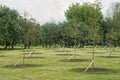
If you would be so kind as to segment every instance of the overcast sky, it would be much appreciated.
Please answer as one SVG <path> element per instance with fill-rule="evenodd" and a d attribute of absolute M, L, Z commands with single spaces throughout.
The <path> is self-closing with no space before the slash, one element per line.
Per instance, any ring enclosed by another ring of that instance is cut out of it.
<path fill-rule="evenodd" d="M 53 21 L 57 22 L 65 20 L 64 11 L 65 13 L 65 11 L 71 3 L 75 3 L 78 2 L 82 4 L 82 3 L 87 1 L 92 2 L 95 0 L 0 0 L 0 4 L 5 5 L 13 9 L 15 9 L 22 15 L 26 10 L 30 15 L 31 13 L 32 17 L 36 19 L 40 24 L 44 24 L 46 22 Z M 102 10 L 103 14 L 105 14 L 105 12 L 109 7 L 110 3 L 113 2 L 119 1 L 120 3 L 120 0 L 102 0 L 103 9 Z"/>

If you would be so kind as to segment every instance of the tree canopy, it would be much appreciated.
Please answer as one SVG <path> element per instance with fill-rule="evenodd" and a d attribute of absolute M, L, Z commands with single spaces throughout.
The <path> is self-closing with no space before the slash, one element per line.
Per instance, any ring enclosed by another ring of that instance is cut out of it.
<path fill-rule="evenodd" d="M 6 6 L 0 6 L 0 45 L 4 46 L 5 49 L 10 48 L 8 49 L 13 49 L 15 45 L 23 45 L 25 49 L 26 48 L 30 48 L 30 46 L 40 45 L 43 47 L 50 47 L 48 48 L 60 46 L 63 47 L 72 47 L 77 46 L 82 47 L 95 44 L 94 43 L 95 41 L 96 45 L 101 45 L 106 46 L 104 45 L 111 46 L 120 46 L 120 22 L 119 24 L 120 16 L 120 2 L 112 3 L 110 8 L 106 17 L 103 18 L 103 15 L 101 11 L 101 3 L 96 1 L 95 3 L 85 3 L 81 4 L 79 3 L 75 3 L 71 4 L 65 12 L 66 21 L 61 22 L 57 23 L 51 22 L 46 22 L 45 24 L 41 25 L 34 19 L 32 17 L 29 19 L 24 16 L 21 16 L 17 11 Z"/>

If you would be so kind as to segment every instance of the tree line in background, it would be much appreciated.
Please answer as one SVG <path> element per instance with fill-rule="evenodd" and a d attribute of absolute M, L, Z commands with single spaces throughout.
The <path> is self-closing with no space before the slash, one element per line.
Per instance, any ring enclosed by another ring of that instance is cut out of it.
<path fill-rule="evenodd" d="M 85 3 L 81 5 L 80 3 L 71 4 L 65 12 L 66 21 L 61 22 L 57 23 L 58 24 L 52 22 L 48 22 L 42 25 L 41 25 L 38 23 L 32 18 L 29 19 L 20 15 L 16 10 L 8 8 L 8 7 L 0 5 L 0 45 L 4 46 L 5 49 L 10 48 L 8 49 L 13 49 L 15 45 L 23 45 L 25 49 L 26 48 L 30 48 L 30 46 L 37 46 L 41 45 L 42 47 L 46 47 L 48 48 L 53 47 L 57 47 L 58 45 L 62 47 L 72 47 L 76 46 L 81 47 L 92 45 L 112 46 L 119 46 L 120 44 L 120 2 L 112 3 L 111 6 L 107 12 L 109 13 L 104 18 L 101 10 L 101 4 L 100 2 L 96 0 L 96 2 L 94 3 Z"/>

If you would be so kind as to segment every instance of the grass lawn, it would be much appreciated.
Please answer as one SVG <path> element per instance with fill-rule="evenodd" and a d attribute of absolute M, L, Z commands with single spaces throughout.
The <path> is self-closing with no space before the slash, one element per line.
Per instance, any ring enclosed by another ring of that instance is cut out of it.
<path fill-rule="evenodd" d="M 0 50 L 0 80 L 120 80 L 120 49 L 111 53 L 111 56 L 113 57 L 102 57 L 106 54 L 104 53 L 106 50 L 102 48 L 96 48 L 95 59 L 95 68 L 102 68 L 109 69 L 112 71 L 98 72 L 81 72 L 76 69 L 77 68 L 85 68 L 89 65 L 92 60 L 92 48 L 83 48 L 77 49 L 77 54 L 74 59 L 78 59 L 78 61 L 72 61 L 72 62 L 65 60 L 67 59 L 71 56 L 69 55 L 59 55 L 65 53 L 61 51 L 64 49 L 60 48 L 53 48 L 49 49 L 36 47 L 35 50 L 35 54 L 32 55 L 33 56 L 25 59 L 25 64 L 26 65 L 22 66 L 22 59 L 21 62 L 15 67 L 12 66 L 22 57 L 23 52 L 24 51 L 20 49 L 12 50 Z M 66 48 L 67 52 L 67 54 L 72 54 L 74 53 L 74 49 L 70 48 Z M 82 60 L 80 62 L 79 58 L 80 59 Z M 29 56 L 31 56 L 30 55 L 26 55 Z"/>

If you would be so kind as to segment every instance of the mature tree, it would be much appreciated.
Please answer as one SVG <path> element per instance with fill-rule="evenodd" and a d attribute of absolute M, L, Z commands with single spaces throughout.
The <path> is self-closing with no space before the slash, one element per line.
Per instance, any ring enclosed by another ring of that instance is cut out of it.
<path fill-rule="evenodd" d="M 13 49 L 15 44 L 16 44 L 16 41 L 18 41 L 20 29 L 19 24 L 19 15 L 17 11 L 9 8 L 5 6 L 0 6 L 0 41 L 4 46 L 5 44 L 5 49 L 9 48 L 8 47 Z"/>
<path fill-rule="evenodd" d="M 67 21 L 70 22 L 74 20 L 75 21 L 80 22 L 81 20 L 80 16 L 81 18 L 81 12 L 82 14 L 81 9 L 81 5 L 78 3 L 74 3 L 76 4 L 71 4 L 66 11 L 65 14 Z"/>
<path fill-rule="evenodd" d="M 106 33 L 107 41 L 108 44 L 107 45 L 111 46 L 109 45 L 119 46 L 120 44 L 120 22 L 119 24 L 120 16 L 120 2 L 115 2 L 117 3 L 112 3 L 110 8 L 108 12 L 108 15 L 105 20 L 105 24 L 108 28 L 107 31 L 109 32 Z"/>
<path fill-rule="evenodd" d="M 30 48 L 31 44 L 33 46 L 34 45 L 41 42 L 38 41 L 40 41 L 41 35 L 40 30 L 41 32 L 40 25 L 35 22 L 32 18 L 30 19 L 26 19 L 22 17 L 21 18 L 20 22 L 19 20 L 20 24 L 21 28 L 22 28 L 21 37 L 21 43 L 25 44 L 24 45 L 25 50 L 26 48 Z"/>
<path fill-rule="evenodd" d="M 58 28 L 56 24 L 54 23 L 47 23 L 43 25 L 42 26 L 42 37 L 41 35 L 42 39 L 42 46 L 45 47 L 51 47 L 55 46 L 56 43 L 57 45 L 58 37 L 58 33 L 57 35 L 58 31 Z"/>
<path fill-rule="evenodd" d="M 89 39 L 89 36 L 90 30 L 89 26 L 84 23 L 80 23 L 80 27 L 79 25 L 78 30 L 77 38 L 78 42 L 76 43 L 78 43 L 78 47 L 84 47 L 85 44 L 86 46 L 89 42 L 88 43 Z"/>

